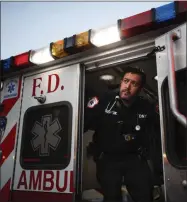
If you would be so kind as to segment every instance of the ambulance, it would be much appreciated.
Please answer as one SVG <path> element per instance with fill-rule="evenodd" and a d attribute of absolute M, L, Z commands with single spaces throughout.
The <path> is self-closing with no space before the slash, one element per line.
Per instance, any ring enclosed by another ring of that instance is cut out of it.
<path fill-rule="evenodd" d="M 186 38 L 187 22 L 187 1 L 175 1 L 123 19 L 116 20 L 116 24 L 99 29 L 92 29 L 51 43 L 42 49 L 33 50 L 1 60 L 0 113 L 0 202 L 53 202 L 103 201 L 100 197 L 91 198 L 85 196 L 85 191 L 92 190 L 100 190 L 95 174 L 95 164 L 92 159 L 87 157 L 86 149 L 93 135 L 93 131 L 84 132 L 84 109 L 87 99 L 94 94 L 101 94 L 106 91 L 114 91 L 119 88 L 120 76 L 128 65 L 130 66 L 143 69 L 147 76 L 147 83 L 141 94 L 152 102 L 157 103 L 160 120 L 160 129 L 162 144 L 163 175 L 164 181 L 163 188 L 164 202 L 187 202 L 187 196 L 187 76 L 187 54 L 186 49 L 187 43 Z"/>

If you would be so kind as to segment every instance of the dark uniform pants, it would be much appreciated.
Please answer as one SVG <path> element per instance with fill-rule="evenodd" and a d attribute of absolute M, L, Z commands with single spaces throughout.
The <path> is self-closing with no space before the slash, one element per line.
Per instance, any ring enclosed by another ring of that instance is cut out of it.
<path fill-rule="evenodd" d="M 129 155 L 125 157 L 116 159 L 116 157 L 112 157 L 108 155 L 104 155 L 101 159 L 96 161 L 97 171 L 97 178 L 103 192 L 104 196 L 104 202 L 122 202 L 121 186 L 122 188 L 122 180 L 124 177 L 124 183 L 130 195 L 134 202 L 152 202 L 152 192 L 153 188 L 151 178 L 151 173 L 148 165 L 146 161 L 141 160 L 138 156 L 133 154 L 134 155 Z"/>

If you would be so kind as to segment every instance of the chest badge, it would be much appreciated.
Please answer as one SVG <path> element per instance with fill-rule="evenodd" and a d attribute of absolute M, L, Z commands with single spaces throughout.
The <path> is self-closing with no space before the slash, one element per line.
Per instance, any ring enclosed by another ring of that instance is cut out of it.
<path fill-rule="evenodd" d="M 125 134 L 123 135 L 125 139 L 125 141 L 130 141 L 131 140 L 131 136 L 129 134 Z"/>
<path fill-rule="evenodd" d="M 136 125 L 135 128 L 136 131 L 139 131 L 141 129 L 140 125 Z"/>
<path fill-rule="evenodd" d="M 140 119 L 144 119 L 147 118 L 147 114 L 138 114 L 138 118 Z"/>

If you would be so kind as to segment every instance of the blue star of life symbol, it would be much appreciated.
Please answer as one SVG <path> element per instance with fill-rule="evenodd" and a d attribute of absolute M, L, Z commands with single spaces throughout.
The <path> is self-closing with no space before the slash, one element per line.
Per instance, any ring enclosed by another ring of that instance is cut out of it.
<path fill-rule="evenodd" d="M 8 86 L 8 92 L 11 93 L 15 90 L 15 84 L 11 82 Z"/>
<path fill-rule="evenodd" d="M 34 134 L 34 136 L 32 140 L 31 139 L 31 144 L 34 151 L 39 150 L 39 155 L 42 156 L 49 156 L 50 154 L 50 148 L 54 150 L 54 152 L 57 148 L 61 140 L 61 138 L 58 134 L 62 129 L 59 121 L 58 118 L 52 121 L 52 115 L 46 115 L 42 117 L 41 123 L 40 124 L 37 120 L 35 123 L 32 129 L 32 134 Z"/>

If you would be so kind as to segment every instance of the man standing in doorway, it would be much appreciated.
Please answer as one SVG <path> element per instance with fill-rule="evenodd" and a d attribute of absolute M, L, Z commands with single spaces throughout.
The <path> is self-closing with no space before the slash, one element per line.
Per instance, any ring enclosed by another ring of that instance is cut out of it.
<path fill-rule="evenodd" d="M 126 185 L 128 191 L 134 202 L 152 202 L 152 194 L 153 186 L 150 169 L 147 163 L 147 159 L 149 155 L 150 147 L 150 131 L 155 122 L 154 111 L 150 103 L 146 100 L 138 96 L 146 81 L 146 76 L 143 71 L 131 67 L 126 68 L 122 79 L 120 85 L 119 93 L 111 93 L 98 97 L 94 97 L 88 101 L 85 111 L 85 131 L 90 129 L 95 131 L 92 144 L 94 153 L 94 159 L 96 163 L 97 171 L 97 178 L 101 186 L 104 196 L 104 202 L 122 202 L 121 189 L 122 183 Z"/>

